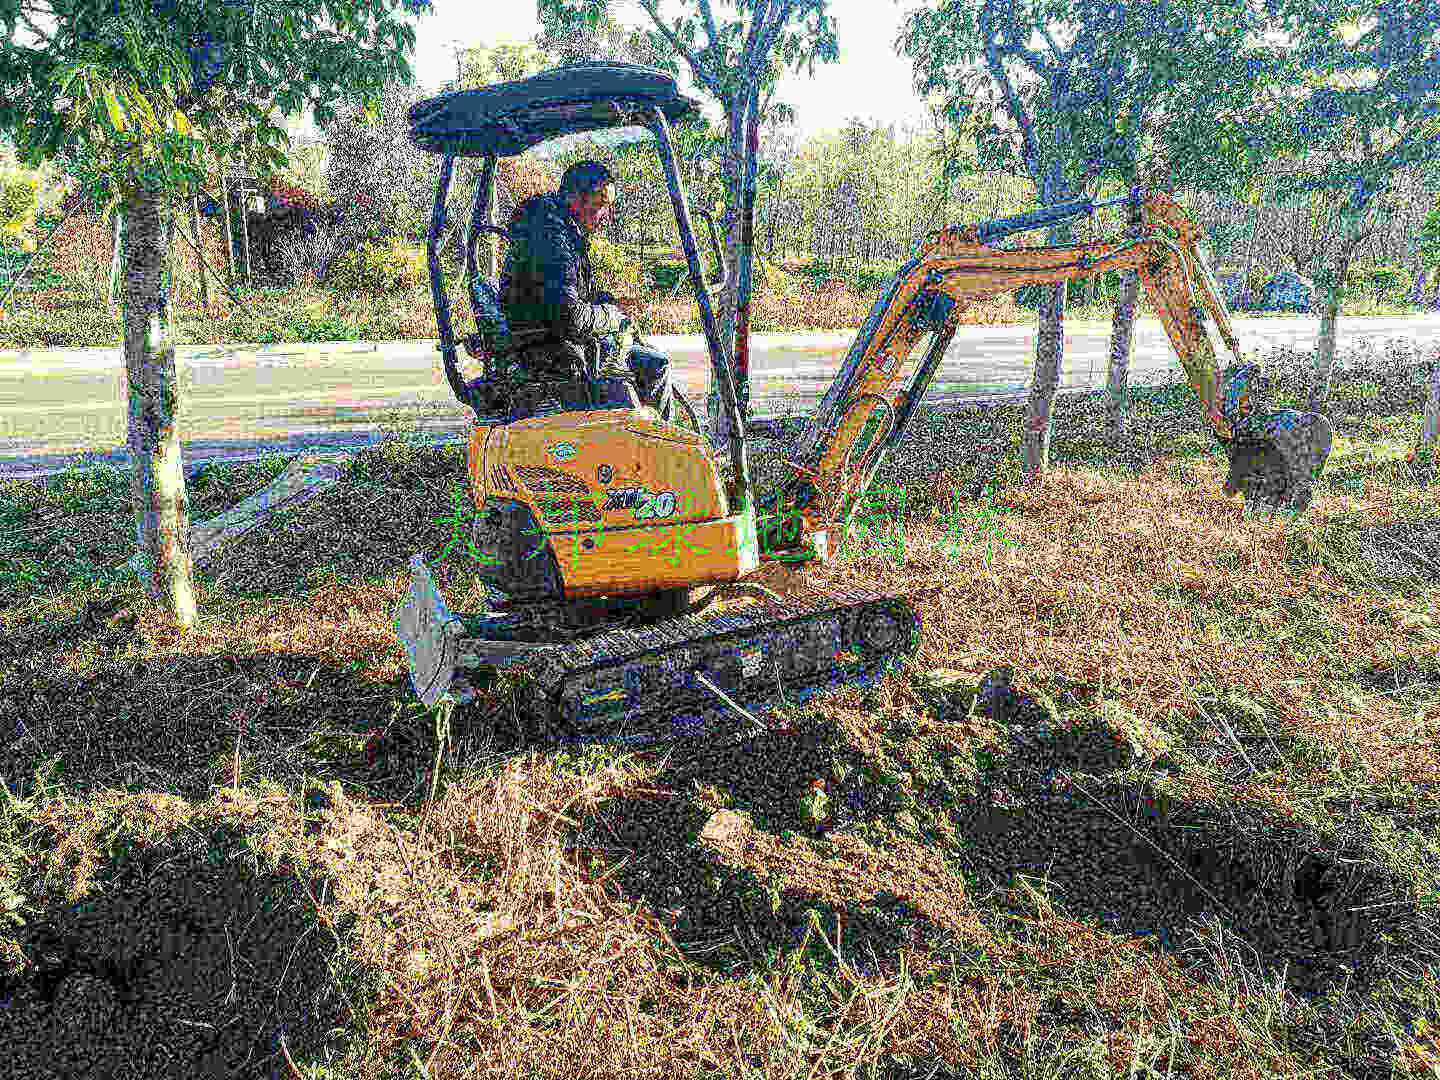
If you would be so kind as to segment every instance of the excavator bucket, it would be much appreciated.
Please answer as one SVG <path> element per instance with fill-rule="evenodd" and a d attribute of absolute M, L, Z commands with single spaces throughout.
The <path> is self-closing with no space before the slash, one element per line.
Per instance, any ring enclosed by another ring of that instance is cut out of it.
<path fill-rule="evenodd" d="M 1249 509 L 1267 508 L 1273 512 L 1283 510 L 1297 516 L 1306 510 L 1313 498 L 1315 482 L 1333 443 L 1333 428 L 1328 418 L 1320 414 L 1283 410 L 1270 415 L 1267 426 L 1275 428 L 1273 436 L 1259 440 L 1236 440 L 1229 449 L 1229 472 L 1223 488 L 1227 495 L 1243 494 Z"/>
<path fill-rule="evenodd" d="M 459 615 L 448 608 L 421 556 L 411 556 L 411 585 L 395 615 L 396 631 L 407 652 L 412 685 L 419 700 L 431 708 L 448 692 L 460 705 L 472 699 L 483 681 L 499 673 L 557 650 L 556 646 L 505 640 L 506 634 L 513 636 L 514 628 L 502 614 Z"/>
<path fill-rule="evenodd" d="M 1249 510 L 1287 511 L 1295 517 L 1307 510 L 1333 444 L 1333 424 L 1322 414 L 1291 409 L 1264 408 L 1269 398 L 1259 366 L 1248 363 L 1232 365 L 1225 370 L 1220 406 L 1221 415 L 1229 422 L 1233 436 L 1228 447 L 1229 471 L 1224 487 L 1226 495 L 1242 494 Z"/>

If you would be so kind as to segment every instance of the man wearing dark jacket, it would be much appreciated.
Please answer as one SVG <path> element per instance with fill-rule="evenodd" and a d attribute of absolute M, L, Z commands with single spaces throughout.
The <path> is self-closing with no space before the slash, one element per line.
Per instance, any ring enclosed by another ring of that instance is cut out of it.
<path fill-rule="evenodd" d="M 606 388 L 606 404 L 619 404 L 615 379 L 634 378 L 643 404 L 655 406 L 665 420 L 673 416 L 672 393 L 667 357 L 633 345 L 633 328 L 621 307 L 633 307 L 634 301 L 623 302 L 597 289 L 589 259 L 589 240 L 614 213 L 615 187 L 609 171 L 600 163 L 585 160 L 566 169 L 558 192 L 533 196 L 516 208 L 509 225 L 511 240 L 501 277 L 499 295 L 513 333 L 544 331 L 541 344 L 526 351 L 523 363 L 534 375 L 561 376 L 578 367 L 599 377 Z M 600 340 L 606 336 L 618 346 L 608 356 Z"/>

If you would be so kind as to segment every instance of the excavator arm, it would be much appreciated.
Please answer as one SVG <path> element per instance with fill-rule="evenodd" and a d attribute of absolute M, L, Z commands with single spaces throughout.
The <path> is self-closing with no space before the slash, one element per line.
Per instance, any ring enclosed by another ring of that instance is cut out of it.
<path fill-rule="evenodd" d="M 1142 198 L 1137 189 L 1129 195 L 1101 203 L 1081 200 L 994 222 L 934 232 L 889 284 L 862 327 L 839 373 L 786 459 L 793 474 L 788 483 L 760 501 L 762 548 L 773 551 L 796 546 L 801 536 L 818 536 L 847 528 L 878 467 L 902 437 L 953 336 L 961 304 L 1026 285 L 1055 283 L 1126 269 L 1135 269 L 1198 398 L 1215 437 L 1229 450 L 1231 469 L 1223 489 L 1299 514 L 1307 507 L 1334 437 L 1328 419 L 1320 414 L 1262 408 L 1263 383 L 1259 366 L 1242 358 L 1231 321 L 1213 276 L 1196 246 L 1197 229 L 1183 209 L 1161 191 L 1144 195 L 1141 235 L 1073 245 L 1000 249 L 988 245 L 997 238 L 1095 211 L 1095 207 Z M 1204 321 L 1208 314 L 1236 361 L 1221 372 Z"/>

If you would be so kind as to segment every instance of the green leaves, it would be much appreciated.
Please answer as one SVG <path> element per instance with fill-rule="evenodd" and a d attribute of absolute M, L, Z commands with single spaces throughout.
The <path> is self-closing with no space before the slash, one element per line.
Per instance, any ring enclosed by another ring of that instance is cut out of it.
<path fill-rule="evenodd" d="M 11 135 L 22 160 L 58 159 L 95 191 L 113 197 L 155 181 L 184 188 L 204 173 L 211 154 L 267 169 L 286 164 L 284 133 L 270 121 L 277 106 L 288 112 L 309 105 L 322 123 L 335 117 L 333 105 L 347 95 L 373 100 L 387 80 L 409 73 L 404 54 L 414 48 L 414 31 L 393 10 L 392 0 L 297 0 L 269 13 L 214 3 L 177 5 L 130 4 L 112 16 L 98 0 L 60 5 L 50 40 L 23 47 L 10 38 L 0 42 L 0 67 L 7 71 L 7 97 L 0 111 L 0 129 Z M 220 81 L 197 95 L 192 62 L 219 65 Z M 8 3 L 0 0 L 0 21 L 15 16 Z"/>
<path fill-rule="evenodd" d="M 102 102 L 105 110 L 105 114 L 116 131 L 127 131 L 129 127 L 128 117 L 121 105 L 113 88 L 106 85 L 102 91 Z"/>

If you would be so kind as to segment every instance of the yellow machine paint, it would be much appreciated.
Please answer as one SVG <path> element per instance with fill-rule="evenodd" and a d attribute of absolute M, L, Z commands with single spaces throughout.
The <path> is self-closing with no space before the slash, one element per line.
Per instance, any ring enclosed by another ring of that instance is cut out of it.
<path fill-rule="evenodd" d="M 700 436 L 661 421 L 652 408 L 630 410 L 593 410 L 532 418 L 504 426 L 472 424 L 467 457 L 471 491 L 478 513 L 495 497 L 528 503 L 552 542 L 567 598 L 734 582 L 760 566 L 753 516 L 727 506 L 723 482 Z"/>

